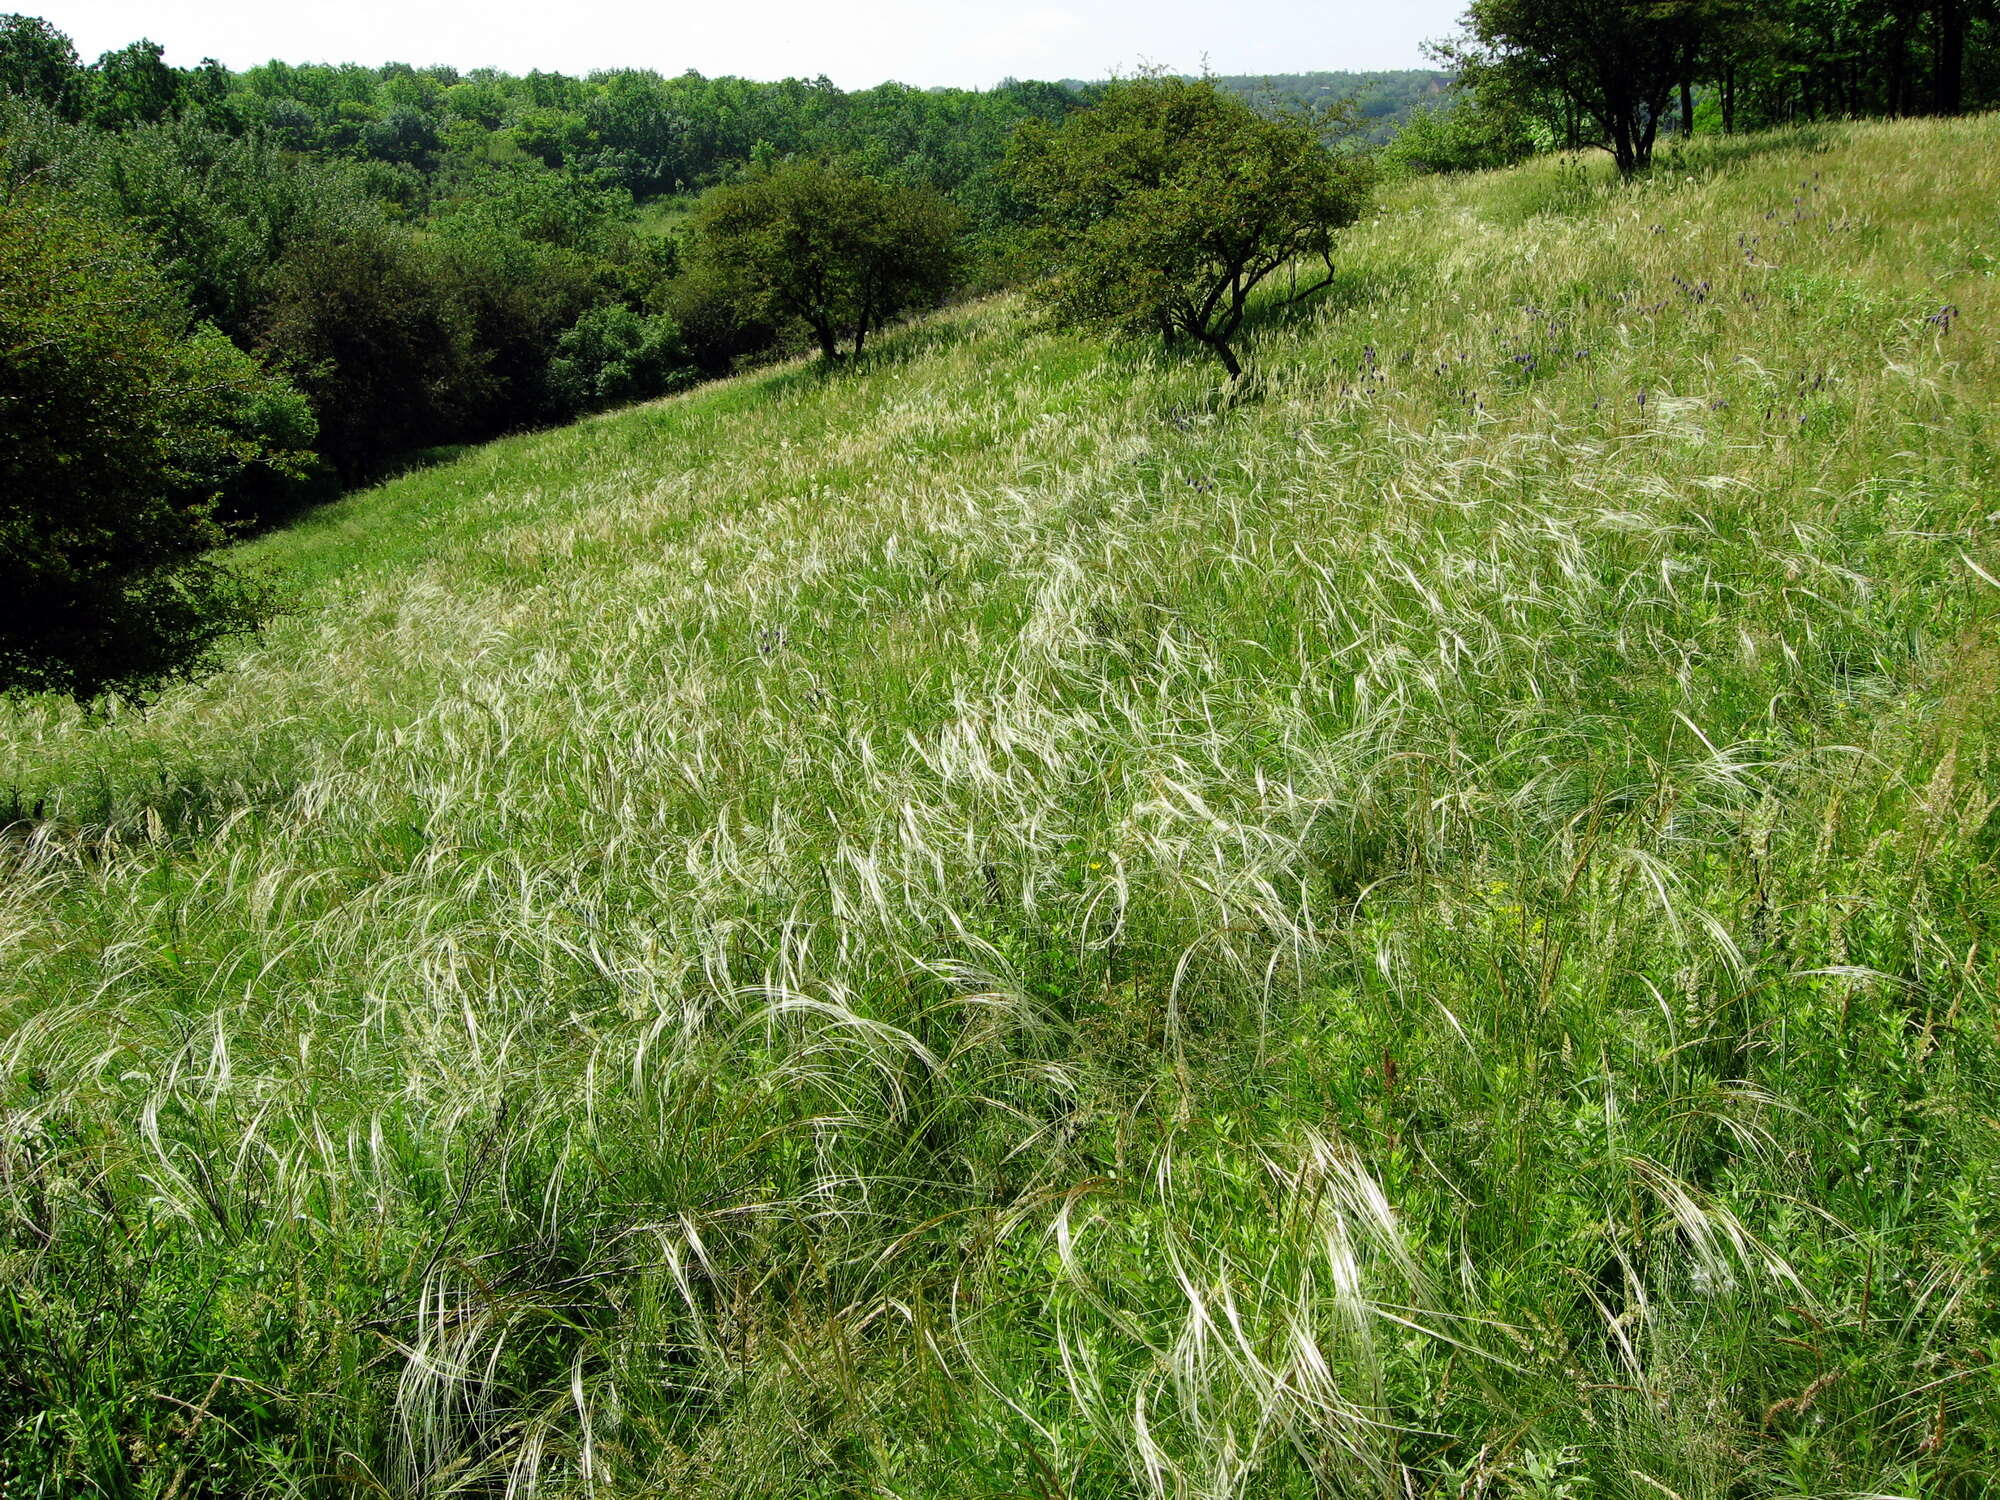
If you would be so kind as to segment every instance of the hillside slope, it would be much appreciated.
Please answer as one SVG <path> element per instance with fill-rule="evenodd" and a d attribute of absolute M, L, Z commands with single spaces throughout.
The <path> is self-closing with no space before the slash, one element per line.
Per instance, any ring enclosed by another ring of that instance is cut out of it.
<path fill-rule="evenodd" d="M 0 880 L 0 1482 L 11 1495 L 1176 1496 L 1981 1496 L 2000 1465 L 2000 969 L 1996 870 L 2000 120 L 1846 128 L 1717 144 L 1628 189 L 1562 164 L 1408 189 L 1346 241 L 1342 284 L 1307 317 L 1264 320 L 1261 400 L 1222 407 L 1206 367 L 1040 333 L 1005 299 L 917 326 L 848 375 L 788 369 L 479 451 L 356 497 L 244 550 L 295 588 L 299 606 L 229 670 L 136 715 L 31 703 L 0 710 L 0 786 L 15 802 Z"/>

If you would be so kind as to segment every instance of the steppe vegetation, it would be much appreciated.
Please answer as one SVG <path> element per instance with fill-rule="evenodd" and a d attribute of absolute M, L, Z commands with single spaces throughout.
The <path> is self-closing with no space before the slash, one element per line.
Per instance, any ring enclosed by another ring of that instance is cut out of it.
<path fill-rule="evenodd" d="M 464 453 L 237 549 L 295 605 L 223 672 L 135 712 L 35 697 L 1 707 L 0 1488 L 19 1496 L 1538 1497 L 1980 1497 L 2000 1466 L 2000 960 L 1996 286 L 2000 118 L 1699 139 L 1629 184 L 1566 160 L 1400 186 L 1344 238 L 1337 284 L 1301 314 L 1270 284 L 1245 324 L 1262 398 L 1224 404 L 1202 365 L 1049 331 L 1004 297 L 901 330 L 836 377 L 799 365 Z"/>

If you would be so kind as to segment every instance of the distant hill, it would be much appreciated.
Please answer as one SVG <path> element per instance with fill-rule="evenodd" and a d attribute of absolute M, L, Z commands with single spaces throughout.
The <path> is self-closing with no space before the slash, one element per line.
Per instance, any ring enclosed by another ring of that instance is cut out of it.
<path fill-rule="evenodd" d="M 1377 144 L 1386 142 L 1415 109 L 1442 98 L 1450 82 L 1451 74 L 1422 69 L 1373 72 L 1334 71 L 1259 75 L 1218 75 L 1217 83 L 1256 102 L 1280 106 L 1291 105 L 1322 106 L 1350 98 L 1355 102 L 1365 127 L 1365 138 Z M 1063 80 L 1066 87 L 1082 90 L 1092 86 L 1080 80 Z"/>
<path fill-rule="evenodd" d="M 1415 109 L 1439 99 L 1447 89 L 1451 75 L 1428 69 L 1384 72 L 1314 72 L 1294 74 L 1220 76 L 1218 82 L 1233 91 L 1259 102 L 1320 106 L 1351 98 L 1355 102 L 1370 141 L 1386 142 Z"/>

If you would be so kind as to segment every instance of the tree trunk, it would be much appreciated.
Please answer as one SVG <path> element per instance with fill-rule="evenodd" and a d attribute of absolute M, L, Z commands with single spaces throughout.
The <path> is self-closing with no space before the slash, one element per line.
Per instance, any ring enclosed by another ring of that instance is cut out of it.
<path fill-rule="evenodd" d="M 1198 336 L 1201 342 L 1214 353 L 1224 366 L 1231 380 L 1240 378 L 1242 371 L 1241 365 L 1226 339 L 1214 336 Z"/>
<path fill-rule="evenodd" d="M 1934 100 L 1936 114 L 1956 115 L 1964 111 L 1964 76 L 1967 18 L 1964 0 L 1939 0 L 1937 7 L 1938 35 Z"/>
<path fill-rule="evenodd" d="M 1684 73 L 1680 83 L 1680 135 L 1683 140 L 1691 139 L 1694 132 L 1694 119 L 1693 86 L 1691 77 Z"/>
<path fill-rule="evenodd" d="M 1725 66 L 1722 79 L 1721 94 L 1724 133 L 1730 135 L 1735 134 L 1736 106 L 1735 68 L 1733 62 Z"/>
<path fill-rule="evenodd" d="M 823 359 L 829 363 L 837 362 L 841 357 L 834 330 L 829 322 L 824 320 L 815 320 L 813 324 Z"/>
<path fill-rule="evenodd" d="M 1610 134 L 1613 153 L 1617 168 L 1621 176 L 1629 177 L 1637 170 L 1637 163 L 1631 124 L 1620 116 L 1611 122 Z"/>
<path fill-rule="evenodd" d="M 866 338 L 875 325 L 875 284 L 872 277 L 865 283 L 858 313 L 853 352 L 857 360 L 862 353 Z"/>

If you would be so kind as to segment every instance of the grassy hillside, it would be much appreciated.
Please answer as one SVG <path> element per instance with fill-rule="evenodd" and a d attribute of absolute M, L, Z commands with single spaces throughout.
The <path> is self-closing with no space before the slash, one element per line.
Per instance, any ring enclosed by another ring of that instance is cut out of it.
<path fill-rule="evenodd" d="M 1336 294 L 1257 335 L 1263 399 L 1223 407 L 1208 368 L 1040 333 L 1006 300 L 915 327 L 848 376 L 787 369 L 473 453 L 354 498 L 245 550 L 296 590 L 298 608 L 231 669 L 136 715 L 31 703 L 0 711 L 0 953 L 0 1488 L 18 1496 L 1584 1497 L 1983 1496 L 2000 1464 L 2000 831 L 2000 454 L 2000 120 L 1836 129 L 1715 145 L 1628 189 L 1560 164 L 1407 190 L 1349 238 Z"/>

